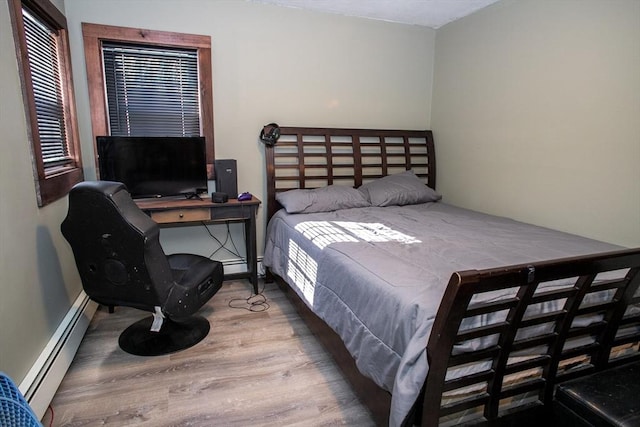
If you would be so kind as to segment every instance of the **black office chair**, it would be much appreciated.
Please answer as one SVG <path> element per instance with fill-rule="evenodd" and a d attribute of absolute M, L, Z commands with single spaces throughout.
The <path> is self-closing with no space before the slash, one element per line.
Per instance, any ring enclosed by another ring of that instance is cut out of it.
<path fill-rule="evenodd" d="M 119 343 L 121 348 L 128 353 L 145 356 L 165 354 L 188 348 L 199 342 L 208 334 L 210 326 L 206 318 L 194 314 L 220 289 L 223 279 L 223 267 L 221 263 L 198 255 L 188 254 L 165 255 L 159 241 L 159 226 L 140 210 L 131 198 L 123 183 L 104 181 L 86 181 L 75 185 L 69 193 L 69 207 L 67 216 L 61 226 L 62 233 L 71 245 L 85 292 L 93 300 L 111 308 L 115 306 L 128 306 L 155 313 L 129 326 L 120 336 Z"/>

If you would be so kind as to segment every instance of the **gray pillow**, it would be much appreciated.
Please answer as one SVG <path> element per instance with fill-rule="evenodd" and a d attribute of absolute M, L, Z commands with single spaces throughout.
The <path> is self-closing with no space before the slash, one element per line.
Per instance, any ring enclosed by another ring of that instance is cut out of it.
<path fill-rule="evenodd" d="M 285 208 L 288 213 L 307 213 L 335 211 L 335 210 L 370 206 L 370 204 L 363 194 L 356 189 L 347 186 L 333 185 L 328 186 L 316 189 L 296 189 L 278 193 L 276 195 L 276 200 Z"/>
<path fill-rule="evenodd" d="M 390 175 L 362 185 L 358 190 L 362 192 L 373 206 L 383 206 L 416 204 L 437 201 L 441 199 L 441 196 L 431 188 L 426 185 L 411 171 L 406 171 L 401 173 Z"/>

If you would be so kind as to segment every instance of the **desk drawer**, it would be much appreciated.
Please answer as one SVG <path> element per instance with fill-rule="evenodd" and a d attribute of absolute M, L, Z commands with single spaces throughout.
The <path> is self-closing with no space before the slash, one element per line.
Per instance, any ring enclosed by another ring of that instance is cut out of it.
<path fill-rule="evenodd" d="M 211 213 L 210 209 L 204 208 L 196 208 L 192 209 L 181 209 L 161 211 L 152 211 L 150 215 L 153 220 L 158 223 L 173 223 L 188 222 L 209 221 L 211 218 Z"/>

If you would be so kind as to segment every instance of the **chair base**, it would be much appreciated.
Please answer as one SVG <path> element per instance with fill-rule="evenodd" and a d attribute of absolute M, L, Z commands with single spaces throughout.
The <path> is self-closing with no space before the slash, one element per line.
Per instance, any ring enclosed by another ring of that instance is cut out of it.
<path fill-rule="evenodd" d="M 152 315 L 131 325 L 120 334 L 119 341 L 120 348 L 130 354 L 141 356 L 157 356 L 172 353 L 186 349 L 196 344 L 206 337 L 210 329 L 210 325 L 205 317 L 194 315 L 187 318 L 176 320 L 165 318 L 160 331 L 155 333 L 150 330 L 153 319 Z"/>

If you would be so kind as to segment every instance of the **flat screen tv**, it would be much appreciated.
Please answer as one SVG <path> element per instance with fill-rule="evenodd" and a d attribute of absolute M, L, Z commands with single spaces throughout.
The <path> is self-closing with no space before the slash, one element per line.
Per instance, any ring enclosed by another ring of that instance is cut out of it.
<path fill-rule="evenodd" d="M 204 137 L 137 137 L 97 136 L 98 163 L 100 179 L 121 182 L 126 185 L 132 197 L 137 198 L 185 195 L 189 196 L 207 192 L 207 180 L 205 142 Z"/>

